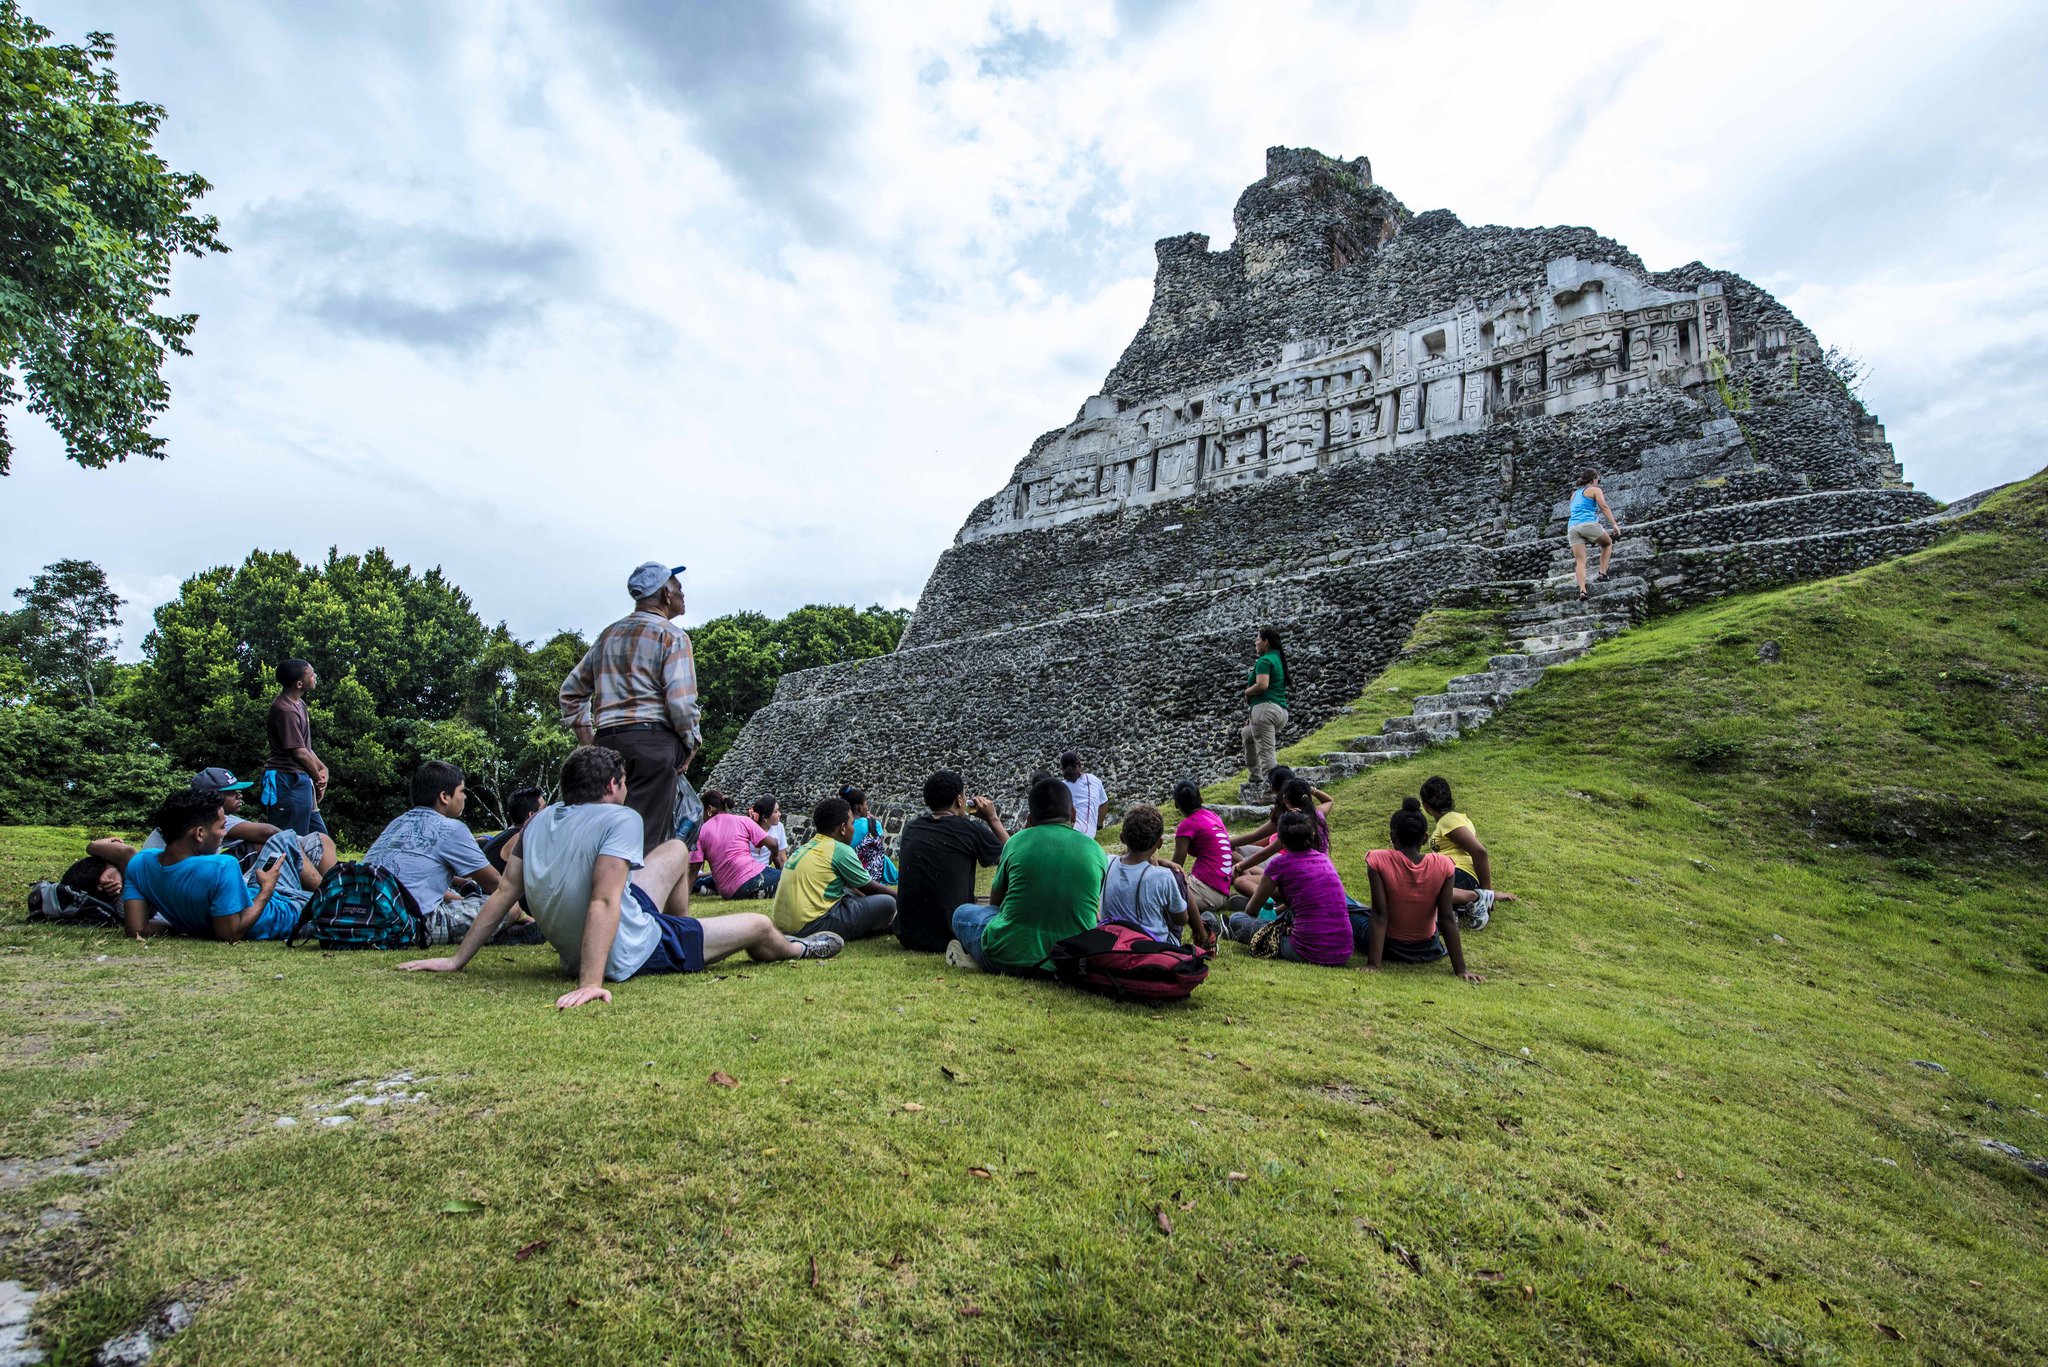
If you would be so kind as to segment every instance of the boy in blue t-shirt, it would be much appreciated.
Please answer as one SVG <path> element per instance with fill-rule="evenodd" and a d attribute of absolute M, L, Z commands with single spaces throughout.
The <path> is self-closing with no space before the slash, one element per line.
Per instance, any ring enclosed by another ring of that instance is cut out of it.
<path fill-rule="evenodd" d="M 188 789 L 172 794 L 158 811 L 157 826 L 167 840 L 164 849 L 135 851 L 118 841 L 94 841 L 91 852 L 121 867 L 126 881 L 123 909 L 127 933 L 139 939 L 152 932 L 152 915 L 185 934 L 227 941 L 288 937 L 301 909 L 334 861 L 331 849 L 322 838 L 310 849 L 295 832 L 281 831 L 265 844 L 258 867 L 245 879 L 235 858 L 217 853 L 226 833 L 225 811 L 218 792 Z"/>

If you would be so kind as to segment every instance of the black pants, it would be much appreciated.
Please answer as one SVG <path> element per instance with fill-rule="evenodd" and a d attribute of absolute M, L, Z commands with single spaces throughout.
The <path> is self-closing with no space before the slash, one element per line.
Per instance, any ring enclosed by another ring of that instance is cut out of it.
<path fill-rule="evenodd" d="M 667 727 L 598 731 L 595 742 L 620 754 L 626 765 L 627 806 L 643 817 L 643 853 L 674 837 L 677 771 L 684 753 L 682 738 Z"/>

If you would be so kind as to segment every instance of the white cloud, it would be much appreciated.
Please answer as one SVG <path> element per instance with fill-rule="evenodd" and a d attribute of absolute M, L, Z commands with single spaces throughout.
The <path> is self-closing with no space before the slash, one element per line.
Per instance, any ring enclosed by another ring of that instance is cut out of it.
<path fill-rule="evenodd" d="M 625 568 L 671 554 L 691 564 L 692 617 L 834 600 L 908 605 L 965 513 L 1098 384 L 1148 309 L 1153 238 L 1196 229 L 1227 245 L 1232 203 L 1276 142 L 1372 156 L 1376 177 L 1416 209 L 1449 206 L 1468 222 L 1591 223 L 1663 269 L 1697 257 L 1750 274 L 1875 367 L 1869 396 L 1922 487 L 1955 496 L 2039 462 L 2044 281 L 2039 16 L 2029 7 L 1726 4 L 1713 13 L 1522 4 L 770 4 L 692 7 L 687 31 L 668 5 L 501 0 L 349 11 L 116 3 L 58 28 L 114 30 L 127 90 L 170 107 L 162 145 L 173 165 L 206 173 L 232 254 L 180 267 L 175 305 L 201 313 L 194 358 L 174 364 L 169 461 L 81 473 L 23 418 L 0 575 L 18 584 L 60 555 L 97 558 L 137 605 L 124 632 L 132 657 L 154 606 L 189 572 L 263 549 L 383 546 L 419 567 L 436 564 L 525 636 L 601 625 L 622 607 Z"/>

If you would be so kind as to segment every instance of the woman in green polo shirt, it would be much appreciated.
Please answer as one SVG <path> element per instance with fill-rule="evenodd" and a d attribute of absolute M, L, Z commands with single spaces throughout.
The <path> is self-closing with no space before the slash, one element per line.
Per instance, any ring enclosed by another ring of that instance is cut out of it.
<path fill-rule="evenodd" d="M 1258 629 L 1256 647 L 1259 653 L 1249 672 L 1244 697 L 1249 707 L 1249 718 L 1241 733 L 1251 784 L 1263 786 L 1267 775 L 1275 764 L 1278 736 L 1288 723 L 1287 699 L 1288 673 L 1280 631 L 1269 625 Z"/>

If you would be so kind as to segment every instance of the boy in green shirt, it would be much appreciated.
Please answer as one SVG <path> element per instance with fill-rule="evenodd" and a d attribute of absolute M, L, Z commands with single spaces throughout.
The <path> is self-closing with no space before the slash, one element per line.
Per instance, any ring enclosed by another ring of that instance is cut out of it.
<path fill-rule="evenodd" d="M 777 927 L 794 938 L 829 930 L 850 941 L 887 931 L 896 915 L 895 887 L 874 882 L 852 846 L 853 820 L 849 803 L 834 796 L 819 803 L 813 813 L 814 836 L 788 858 L 777 887 L 772 919 Z"/>
<path fill-rule="evenodd" d="M 1108 857 L 1099 844 L 1073 827 L 1072 793 L 1062 780 L 1048 775 L 1033 783 L 1028 800 L 1029 824 L 1005 843 L 988 906 L 968 905 L 956 909 L 952 921 L 954 937 L 946 951 L 947 964 L 958 969 L 1028 976 L 1048 976 L 1051 944 L 1096 926 Z"/>

